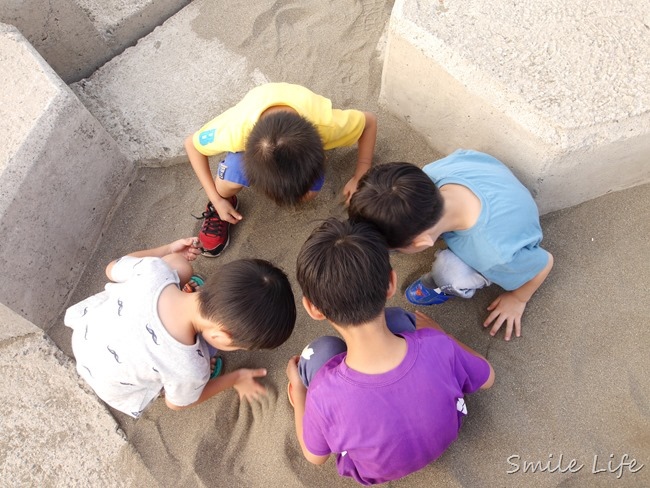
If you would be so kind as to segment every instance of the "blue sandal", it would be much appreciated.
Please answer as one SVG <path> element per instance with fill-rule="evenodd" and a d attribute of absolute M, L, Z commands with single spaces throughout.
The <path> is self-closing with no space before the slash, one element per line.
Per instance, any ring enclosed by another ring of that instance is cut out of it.
<path fill-rule="evenodd" d="M 223 361 L 221 357 L 217 357 L 216 360 L 214 369 L 210 375 L 210 379 L 213 379 L 220 375 L 222 371 L 223 365 Z"/>
<path fill-rule="evenodd" d="M 408 301 L 413 304 L 426 306 L 444 303 L 451 297 L 443 293 L 440 288 L 428 288 L 423 284 L 421 279 L 418 279 L 407 288 L 405 295 Z"/>

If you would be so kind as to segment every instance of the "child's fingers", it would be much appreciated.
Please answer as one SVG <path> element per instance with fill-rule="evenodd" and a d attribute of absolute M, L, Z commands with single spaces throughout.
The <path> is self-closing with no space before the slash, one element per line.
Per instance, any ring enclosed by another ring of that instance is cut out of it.
<path fill-rule="evenodd" d="M 256 400 L 261 400 L 261 396 L 267 396 L 267 391 L 265 387 L 256 382 L 255 382 L 251 389 L 243 393 L 243 397 L 249 401 Z"/>
<path fill-rule="evenodd" d="M 505 320 L 505 318 L 501 316 L 497 318 L 493 326 L 490 331 L 490 335 L 493 336 L 497 333 L 503 324 Z"/>
<path fill-rule="evenodd" d="M 242 220 L 243 216 L 233 209 L 233 210 L 229 212 L 223 220 L 225 220 L 230 223 L 232 224 L 236 224 L 241 220 Z"/>
<path fill-rule="evenodd" d="M 493 310 L 492 311 L 485 320 L 483 324 L 484 327 L 487 327 L 499 316 L 500 312 L 495 310 L 491 309 L 488 306 L 488 310 L 491 310 Z"/>
<path fill-rule="evenodd" d="M 262 377 L 266 376 L 267 372 L 268 371 L 264 368 L 259 368 L 261 369 L 251 370 L 251 377 L 255 378 L 256 377 Z"/>
<path fill-rule="evenodd" d="M 240 221 L 238 219 L 233 216 L 230 213 L 226 214 L 222 217 L 220 213 L 220 218 L 225 221 L 230 223 L 231 224 L 236 224 Z"/>
<path fill-rule="evenodd" d="M 520 318 L 516 318 L 514 323 L 515 335 L 517 337 L 521 337 L 521 322 Z"/>
<path fill-rule="evenodd" d="M 499 297 L 493 301 L 487 308 L 488 311 L 492 311 L 498 304 L 500 300 L 500 297 Z"/>
<path fill-rule="evenodd" d="M 511 339 L 513 328 L 513 323 L 512 319 L 508 319 L 506 323 L 506 329 L 504 337 L 505 340 L 508 341 Z"/>
<path fill-rule="evenodd" d="M 295 381 L 295 378 L 298 377 L 298 366 L 299 356 L 296 355 L 291 357 L 288 362 L 286 370 L 286 374 L 290 381 Z"/>

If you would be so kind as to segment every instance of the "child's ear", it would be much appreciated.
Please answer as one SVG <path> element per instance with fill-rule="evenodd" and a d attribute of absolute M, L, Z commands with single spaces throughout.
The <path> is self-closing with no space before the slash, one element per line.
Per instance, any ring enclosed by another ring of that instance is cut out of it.
<path fill-rule="evenodd" d="M 303 296 L 302 301 L 303 306 L 307 312 L 310 317 L 315 320 L 324 320 L 326 317 L 322 313 L 307 297 Z"/>
<path fill-rule="evenodd" d="M 397 276 L 395 271 L 391 269 L 389 280 L 389 286 L 388 286 L 386 298 L 388 299 L 392 298 L 395 294 L 397 289 Z"/>
<path fill-rule="evenodd" d="M 209 337 L 214 340 L 218 341 L 224 345 L 228 345 L 232 343 L 232 335 L 226 330 L 220 327 L 210 329 L 208 333 Z"/>
<path fill-rule="evenodd" d="M 434 246 L 435 242 L 432 237 L 429 233 L 425 231 L 416 236 L 413 241 L 411 246 L 416 249 L 421 250 Z"/>

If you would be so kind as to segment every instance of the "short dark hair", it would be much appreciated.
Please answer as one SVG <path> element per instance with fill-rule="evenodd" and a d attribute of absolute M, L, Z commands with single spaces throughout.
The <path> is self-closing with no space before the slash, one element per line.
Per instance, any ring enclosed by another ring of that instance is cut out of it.
<path fill-rule="evenodd" d="M 277 111 L 260 118 L 249 134 L 246 144 L 244 158 L 244 171 L 251 186 L 259 189 L 279 205 L 296 205 L 308 192 L 317 179 L 324 174 L 325 155 L 322 141 L 315 126 L 305 118 L 295 113 L 286 111 Z"/>
<path fill-rule="evenodd" d="M 285 342 L 293 331 L 296 319 L 296 307 L 290 283 L 285 273 L 267 261 L 259 259 L 240 259 L 224 265 L 198 289 L 199 309 L 201 315 L 210 321 L 221 324 L 231 336 L 233 346 L 251 350 L 276 348 Z"/>
<path fill-rule="evenodd" d="M 442 217 L 443 201 L 439 190 L 430 178 L 418 167 L 412 164 L 403 162 L 393 162 L 373 167 L 360 179 L 357 191 L 353 194 L 348 211 L 350 218 L 355 221 L 369 221 L 376 225 L 384 235 L 390 248 L 404 247 L 412 243 L 415 237 L 435 225 Z"/>
<path fill-rule="evenodd" d="M 376 227 L 366 222 L 354 223 L 331 218 L 315 229 L 303 245 L 297 257 L 297 279 L 302 289 L 302 293 L 331 321 L 340 326 L 351 326 L 365 323 L 377 317 L 384 310 L 389 285 L 391 268 L 388 250 L 385 239 Z"/>

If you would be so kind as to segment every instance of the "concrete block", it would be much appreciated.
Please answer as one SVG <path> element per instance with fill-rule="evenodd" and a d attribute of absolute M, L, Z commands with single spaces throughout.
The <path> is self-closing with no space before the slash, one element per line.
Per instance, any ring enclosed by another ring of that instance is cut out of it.
<path fill-rule="evenodd" d="M 212 118 L 236 103 L 253 87 L 268 80 L 259 71 L 250 69 L 245 57 L 228 49 L 217 39 L 214 25 L 219 18 L 219 8 L 211 2 L 195 2 L 181 11 L 133 47 L 101 68 L 90 77 L 70 86 L 80 99 L 108 130 L 119 144 L 125 154 L 143 166 L 166 166 L 186 159 L 183 143 L 184 138 Z"/>
<path fill-rule="evenodd" d="M 40 486 L 153 486 L 138 484 L 147 481 L 148 474 L 139 457 L 127 443 L 115 421 L 94 394 L 83 389 L 73 363 L 35 326 L 0 304 L 0 396 L 0 478 L 5 487 Z M 14 331 L 13 335 L 6 335 L 7 331 Z"/>
<path fill-rule="evenodd" d="M 0 139 L 4 141 L 0 148 L 0 273 L 7 283 L 0 290 L 0 301 L 44 330 L 57 318 L 101 236 L 101 230 L 117 200 L 134 175 L 134 168 L 123 155 L 111 137 L 25 39 L 14 27 L 0 24 L 0 82 L 3 87 L 0 97 Z"/>
<path fill-rule="evenodd" d="M 184 6 L 191 0 L 9 0 L 0 3 L 0 21 L 17 27 L 67 84 L 88 76 L 100 66 L 147 34 Z"/>
<path fill-rule="evenodd" d="M 650 17 L 644 0 L 584 1 L 486 4 L 477 0 L 448 4 L 435 0 L 396 0 L 391 18 L 382 81 L 381 98 L 391 112 L 403 117 L 439 151 L 449 153 L 458 147 L 478 149 L 494 155 L 510 166 L 534 195 L 542 213 L 570 206 L 606 193 L 650 181 L 650 92 L 647 88 L 650 78 Z"/>

